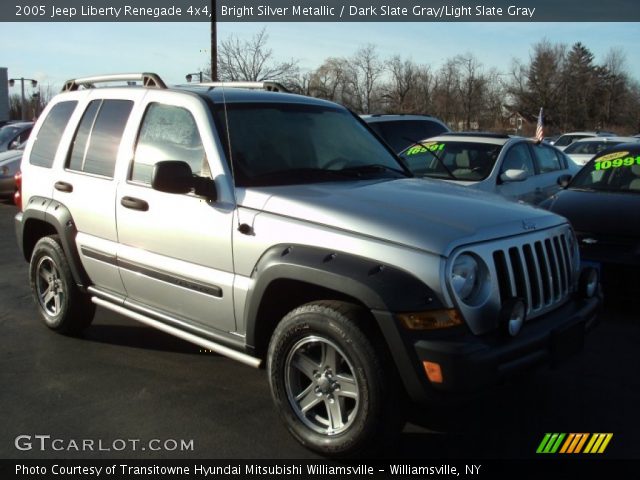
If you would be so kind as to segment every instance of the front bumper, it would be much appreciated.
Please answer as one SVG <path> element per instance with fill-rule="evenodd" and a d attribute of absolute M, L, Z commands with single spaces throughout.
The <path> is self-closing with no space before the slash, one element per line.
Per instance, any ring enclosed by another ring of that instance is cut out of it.
<path fill-rule="evenodd" d="M 495 332 L 486 335 L 476 336 L 467 331 L 450 337 L 428 338 L 411 338 L 401 334 L 411 359 L 414 378 L 408 378 L 409 373 L 397 365 L 411 399 L 418 402 L 435 400 L 450 393 L 473 392 L 499 383 L 541 364 L 555 365 L 583 350 L 585 333 L 595 325 L 603 296 L 599 294 L 589 299 L 573 297 L 568 302 L 543 316 L 527 322 L 516 337 L 511 337 L 505 332 Z M 423 365 L 424 360 L 441 365 L 443 383 L 431 383 L 427 378 Z M 421 390 L 417 388 L 417 382 L 423 386 Z"/>

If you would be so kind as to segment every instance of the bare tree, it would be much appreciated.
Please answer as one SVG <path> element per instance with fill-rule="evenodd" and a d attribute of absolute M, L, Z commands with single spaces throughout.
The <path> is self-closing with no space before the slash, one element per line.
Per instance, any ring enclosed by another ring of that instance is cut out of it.
<path fill-rule="evenodd" d="M 359 113 L 371 113 L 374 105 L 374 101 L 381 97 L 380 93 L 375 91 L 381 77 L 384 71 L 383 65 L 379 58 L 375 45 L 370 44 L 359 49 L 351 58 L 349 64 L 350 66 L 348 79 L 348 83 L 352 90 L 356 107 Z"/>
<path fill-rule="evenodd" d="M 233 35 L 221 42 L 218 52 L 218 75 L 221 81 L 260 81 L 273 80 L 288 84 L 293 83 L 299 72 L 298 60 L 293 59 L 286 61 L 280 61 L 274 57 L 272 49 L 268 48 L 268 36 L 265 28 L 248 40 L 242 41 Z"/>

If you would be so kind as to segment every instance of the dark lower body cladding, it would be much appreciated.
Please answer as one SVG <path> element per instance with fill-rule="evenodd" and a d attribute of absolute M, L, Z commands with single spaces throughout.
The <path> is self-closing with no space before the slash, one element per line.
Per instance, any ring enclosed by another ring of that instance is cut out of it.
<path fill-rule="evenodd" d="M 406 338 L 398 331 L 396 336 L 397 346 L 404 344 L 407 354 L 403 355 L 396 350 L 393 354 L 410 398 L 418 403 L 446 398 L 452 394 L 476 391 L 502 382 L 536 366 L 544 364 L 556 365 L 582 351 L 585 335 L 595 324 L 602 300 L 601 294 L 590 298 L 573 298 L 561 307 L 541 317 L 526 323 L 516 337 L 511 337 L 504 331 L 478 336 L 468 333 L 436 338 Z M 425 361 L 440 365 L 442 383 L 433 383 L 428 380 L 424 365 Z M 390 341 L 392 351 L 396 349 Z M 406 368 L 411 363 L 411 370 Z"/>

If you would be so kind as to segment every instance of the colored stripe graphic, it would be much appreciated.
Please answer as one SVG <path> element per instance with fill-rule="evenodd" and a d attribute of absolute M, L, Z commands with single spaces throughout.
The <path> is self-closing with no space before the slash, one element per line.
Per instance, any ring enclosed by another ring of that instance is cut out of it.
<path fill-rule="evenodd" d="M 564 454 L 578 454 L 582 453 L 591 454 L 602 454 L 605 450 L 613 437 L 613 433 L 571 433 L 567 434 L 563 433 L 546 433 L 543 438 L 536 451 L 539 454 L 553 454 L 557 453 Z"/>
<path fill-rule="evenodd" d="M 538 447 L 536 452 L 539 453 L 552 454 L 556 453 L 561 444 L 562 441 L 566 435 L 565 433 L 547 433 Z"/>

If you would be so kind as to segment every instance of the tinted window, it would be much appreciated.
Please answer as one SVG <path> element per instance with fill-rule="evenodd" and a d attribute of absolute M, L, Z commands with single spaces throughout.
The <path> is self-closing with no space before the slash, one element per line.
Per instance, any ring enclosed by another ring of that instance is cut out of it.
<path fill-rule="evenodd" d="M 604 154 L 592 160 L 576 174 L 569 187 L 571 189 L 628 192 L 640 194 L 640 157 L 637 150 L 632 152 L 626 150 L 618 152 Z"/>
<path fill-rule="evenodd" d="M 123 100 L 102 100 L 92 102 L 88 107 L 78 128 L 74 142 L 74 149 L 69 160 L 68 168 L 85 172 L 109 177 L 113 177 L 117 154 L 125 126 L 133 105 L 133 101 Z M 87 136 L 87 132 L 93 122 L 93 127 Z M 95 120 L 91 122 L 91 116 L 95 116 Z M 97 114 L 92 112 L 97 108 Z M 93 106 L 94 102 L 100 106 Z M 78 160 L 82 155 L 82 161 Z"/>
<path fill-rule="evenodd" d="M 417 141 L 436 136 L 449 130 L 438 122 L 427 120 L 404 120 L 400 121 L 375 122 L 368 125 L 387 142 L 395 152 L 399 152 Z"/>
<path fill-rule="evenodd" d="M 202 142 L 194 118 L 188 110 L 180 107 L 158 104 L 151 104 L 147 110 L 142 125 L 137 143 L 133 166 L 130 177 L 133 181 L 150 184 L 153 167 L 158 161 L 169 160 L 178 160 L 187 162 L 191 167 L 193 173 L 199 176 L 211 178 L 210 171 Z"/>
<path fill-rule="evenodd" d="M 303 104 L 265 103 L 259 104 L 228 104 L 226 109 L 219 107 L 215 110 L 216 124 L 220 132 L 220 137 L 225 144 L 225 151 L 229 152 L 229 141 L 236 181 L 239 186 L 250 186 L 307 183 L 347 180 L 351 181 L 355 178 L 362 178 L 355 169 L 373 166 L 372 175 L 404 175 L 396 158 L 359 122 L 344 108 Z M 228 114 L 229 140 L 227 137 L 225 115 Z M 388 171 L 400 171 L 394 174 Z"/>
<path fill-rule="evenodd" d="M 530 176 L 535 174 L 533 163 L 527 144 L 523 143 L 519 143 L 509 149 L 505 156 L 501 169 L 501 173 L 511 169 L 520 170 L 524 170 Z"/>
<path fill-rule="evenodd" d="M 49 168 L 51 168 L 61 137 L 68 122 L 77 104 L 76 100 L 57 103 L 52 108 L 39 131 L 31 151 L 30 160 L 30 164 Z"/>
<path fill-rule="evenodd" d="M 554 149 L 541 145 L 532 145 L 533 148 L 535 161 L 537 165 L 539 173 L 547 173 L 563 169 L 563 166 L 560 157 Z"/>
<path fill-rule="evenodd" d="M 84 113 L 78 128 L 71 148 L 71 151 L 67 167 L 73 170 L 83 170 L 83 163 L 90 132 L 102 100 L 93 100 L 88 106 Z"/>

